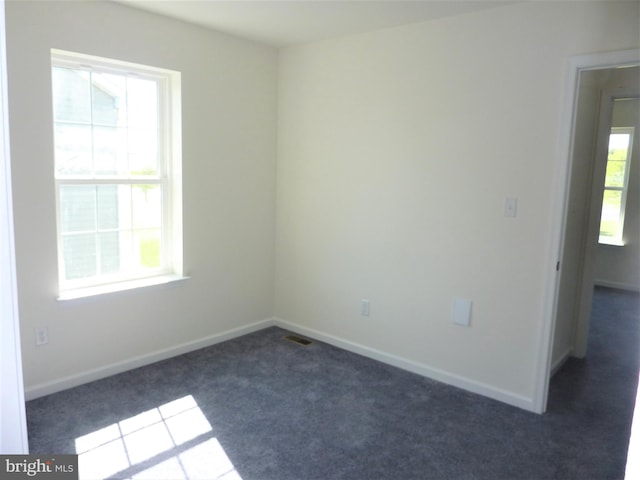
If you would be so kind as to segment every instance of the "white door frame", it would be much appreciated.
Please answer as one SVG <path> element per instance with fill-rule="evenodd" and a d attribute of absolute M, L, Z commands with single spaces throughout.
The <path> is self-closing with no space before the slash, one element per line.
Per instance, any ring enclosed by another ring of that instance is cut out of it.
<path fill-rule="evenodd" d="M 549 246 L 548 267 L 543 315 L 539 337 L 538 350 L 532 410 L 538 413 L 546 412 L 551 367 L 553 340 L 555 329 L 560 275 L 558 267 L 562 266 L 562 252 L 565 234 L 566 219 L 569 196 L 569 184 L 572 165 L 573 137 L 577 107 L 577 96 L 581 71 L 602 69 L 636 65 L 640 65 L 640 49 L 620 51 L 571 57 L 567 63 L 565 78 L 565 91 L 560 128 L 553 201 L 553 212 L 551 237 Z"/>
<path fill-rule="evenodd" d="M 6 39 L 4 0 L 0 0 L 0 375 L 0 454 L 28 454 L 28 446 L 23 379 L 18 310 L 13 224 L 8 117 L 7 110 Z"/>

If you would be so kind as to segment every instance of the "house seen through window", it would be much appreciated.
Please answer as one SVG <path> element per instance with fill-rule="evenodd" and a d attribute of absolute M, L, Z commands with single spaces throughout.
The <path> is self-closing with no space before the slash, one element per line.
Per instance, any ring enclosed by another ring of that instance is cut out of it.
<path fill-rule="evenodd" d="M 179 73 L 63 52 L 53 51 L 52 56 L 52 81 L 55 151 L 55 172 L 57 207 L 59 278 L 61 292 L 180 273 L 181 254 L 179 162 L 179 111 L 175 108 Z"/>

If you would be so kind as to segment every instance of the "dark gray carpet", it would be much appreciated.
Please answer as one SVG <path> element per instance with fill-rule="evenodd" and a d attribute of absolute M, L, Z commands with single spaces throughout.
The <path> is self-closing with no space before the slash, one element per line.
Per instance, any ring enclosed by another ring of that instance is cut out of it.
<path fill-rule="evenodd" d="M 288 332 L 271 328 L 182 356 L 28 402 L 27 413 L 31 453 L 76 453 L 76 439 L 103 429 L 101 439 L 91 438 L 89 454 L 108 457 L 106 472 L 117 478 L 215 478 L 252 480 L 323 479 L 580 479 L 623 479 L 639 366 L 639 295 L 601 288 L 596 290 L 588 358 L 582 361 L 571 359 L 552 379 L 548 412 L 540 417 L 317 342 L 305 347 L 282 339 Z M 157 422 L 158 407 L 187 396 L 197 407 L 182 417 L 164 407 L 159 409 L 166 420 Z M 100 463 L 97 457 L 86 456 L 84 475 Z M 139 435 L 137 443 L 148 453 L 135 453 L 132 433 Z M 167 447 L 162 429 L 170 430 L 171 448 Z M 123 444 L 127 447 L 125 461 L 120 459 Z M 148 414 L 127 420 L 144 412 Z"/>

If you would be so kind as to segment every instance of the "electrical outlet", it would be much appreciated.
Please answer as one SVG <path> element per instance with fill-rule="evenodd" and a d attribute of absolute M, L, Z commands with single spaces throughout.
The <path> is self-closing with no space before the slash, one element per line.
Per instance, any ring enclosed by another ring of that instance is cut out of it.
<path fill-rule="evenodd" d="M 504 216 L 504 217 L 511 218 L 515 218 L 517 215 L 517 205 L 518 201 L 517 198 L 509 197 L 505 199 Z"/>
<path fill-rule="evenodd" d="M 36 345 L 39 346 L 45 345 L 49 343 L 48 331 L 48 327 L 38 327 L 35 329 L 36 337 Z"/>
<path fill-rule="evenodd" d="M 370 303 L 368 299 L 362 299 L 361 302 L 361 308 L 360 310 L 361 316 L 366 316 L 367 318 L 370 314 Z"/>
<path fill-rule="evenodd" d="M 458 325 L 470 327 L 472 306 L 472 301 L 467 299 L 458 298 L 454 298 L 453 304 L 452 317 L 453 323 Z"/>

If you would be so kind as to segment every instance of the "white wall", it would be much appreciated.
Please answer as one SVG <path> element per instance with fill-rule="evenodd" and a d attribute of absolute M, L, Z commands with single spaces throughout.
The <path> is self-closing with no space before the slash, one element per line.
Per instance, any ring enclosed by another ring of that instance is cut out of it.
<path fill-rule="evenodd" d="M 566 61 L 572 55 L 638 47 L 638 3 L 535 2 L 285 49 L 280 53 L 276 269 L 276 315 L 285 321 L 423 366 L 425 371 L 438 371 L 455 384 L 471 384 L 493 397 L 531 408 L 542 322 L 553 213 L 552 197 Z M 473 300 L 471 328 L 451 324 L 451 301 L 455 295 Z M 518 197 L 518 216 L 513 219 L 503 218 L 504 201 L 507 196 Z M 360 298 L 371 300 L 371 317 L 359 316 Z"/>
<path fill-rule="evenodd" d="M 40 394 L 193 345 L 235 329 L 254 328 L 274 313 L 287 322 L 408 362 L 460 385 L 477 385 L 484 393 L 523 406 L 530 405 L 541 330 L 552 211 L 552 197 L 566 59 L 572 55 L 638 47 L 638 3 L 538 3 L 506 6 L 488 11 L 275 51 L 269 48 L 107 2 L 9 2 L 7 9 L 9 91 L 18 274 L 25 378 L 28 395 Z M 49 63 L 49 48 L 65 49 L 182 71 L 185 271 L 192 278 L 180 286 L 62 304 L 57 302 L 52 123 Z M 472 326 L 465 329 L 449 323 L 453 296 L 473 299 Z M 35 348 L 34 327 L 48 326 L 51 344 Z M 506 196 L 519 197 L 517 218 L 502 217 Z M 360 298 L 371 300 L 371 317 L 359 317 Z"/>
<path fill-rule="evenodd" d="M 277 52 L 273 49 L 109 2 L 7 2 L 8 69 L 17 266 L 25 381 L 28 396 L 38 395 L 174 352 L 176 346 L 217 339 L 219 334 L 271 318 L 273 307 Z M 57 275 L 50 63 L 51 47 L 182 71 L 184 254 L 185 273 L 192 277 L 182 285 L 66 303 L 57 302 Z M 50 344 L 35 347 L 34 327 L 48 326 Z"/>

